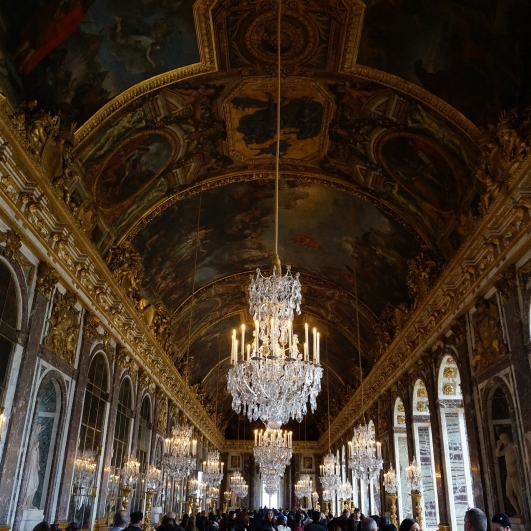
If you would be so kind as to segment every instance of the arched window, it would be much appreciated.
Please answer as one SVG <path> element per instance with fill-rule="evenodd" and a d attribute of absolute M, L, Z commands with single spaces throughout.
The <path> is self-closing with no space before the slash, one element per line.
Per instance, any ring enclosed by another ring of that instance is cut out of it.
<path fill-rule="evenodd" d="M 0 261 L 0 404 L 4 404 L 5 392 L 9 378 L 10 363 L 16 340 L 16 335 L 18 316 L 18 305 L 16 287 L 15 281 L 9 269 Z"/>
<path fill-rule="evenodd" d="M 413 429 L 415 444 L 415 456 L 423 474 L 422 487 L 423 496 L 421 502 L 423 509 L 424 520 L 426 529 L 437 529 L 439 520 L 435 478 L 435 466 L 433 458 L 433 442 L 430 415 L 430 410 L 427 390 L 423 381 L 418 379 L 415 384 L 413 392 Z"/>
<path fill-rule="evenodd" d="M 90 528 L 93 520 L 95 511 L 94 502 L 95 498 L 91 497 L 92 487 L 96 487 L 96 482 L 99 475 L 100 447 L 104 445 L 103 434 L 107 409 L 109 380 L 107 363 L 103 354 L 99 353 L 94 356 L 89 368 L 87 387 L 85 392 L 81 424 L 78 441 L 76 464 L 73 483 L 73 494 L 71 498 L 70 513 L 70 520 L 74 520 L 83 529 Z M 96 461 L 96 470 L 94 476 L 94 481 L 90 484 L 85 485 L 80 475 L 80 469 L 83 462 L 82 459 L 88 457 Z"/>
<path fill-rule="evenodd" d="M 444 461 L 447 481 L 446 485 L 450 509 L 451 529 L 457 529 L 457 522 L 462 523 L 467 508 L 473 506 L 472 486 L 470 470 L 470 463 L 466 430 L 459 370 L 455 361 L 451 355 L 446 355 L 443 359 L 439 372 L 438 381 L 438 396 L 440 408 L 444 455 Z"/>
<path fill-rule="evenodd" d="M 52 481 L 52 469 L 61 405 L 61 395 L 60 388 L 55 380 L 49 380 L 40 391 L 37 406 L 36 425 L 30 445 L 27 464 L 28 478 L 24 504 L 28 507 L 32 506 L 41 510 L 45 509 L 48 494 Z"/>
<path fill-rule="evenodd" d="M 131 434 L 131 427 L 133 415 L 133 409 L 132 404 L 133 402 L 131 380 L 127 376 L 122 382 L 120 388 L 116 416 L 113 449 L 113 454 L 111 462 L 111 466 L 117 469 L 121 468 L 124 463 L 124 457 L 129 454 Z"/>
<path fill-rule="evenodd" d="M 412 515 L 412 508 L 410 492 L 406 479 L 406 471 L 409 464 L 409 459 L 407 438 L 405 410 L 403 402 L 401 398 L 396 398 L 393 419 L 394 423 L 395 463 L 395 468 L 399 477 L 398 494 L 398 515 L 400 520 Z"/>

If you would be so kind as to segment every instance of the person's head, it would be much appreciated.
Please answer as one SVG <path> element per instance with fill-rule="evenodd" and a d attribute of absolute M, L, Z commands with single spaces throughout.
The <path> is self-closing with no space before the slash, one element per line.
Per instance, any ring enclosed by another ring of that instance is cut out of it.
<path fill-rule="evenodd" d="M 347 519 L 350 515 L 350 513 L 349 509 L 344 509 L 342 512 L 342 516 L 346 517 Z"/>
<path fill-rule="evenodd" d="M 360 527 L 360 531 L 373 531 L 377 530 L 377 526 L 378 527 L 376 522 L 373 518 L 369 517 L 365 517 L 361 522 Z"/>
<path fill-rule="evenodd" d="M 142 524 L 144 515 L 142 511 L 133 511 L 130 516 L 130 520 L 132 524 Z"/>
<path fill-rule="evenodd" d="M 276 520 L 275 524 L 278 526 L 280 525 L 284 526 L 285 525 L 285 521 L 283 516 L 281 515 L 279 515 Z"/>
<path fill-rule="evenodd" d="M 416 520 L 409 518 L 407 518 L 402 521 L 399 528 L 399 531 L 420 531 L 420 527 Z"/>
<path fill-rule="evenodd" d="M 311 517 L 314 522 L 319 522 L 321 518 L 321 514 L 320 511 L 314 510 L 313 510 L 311 514 Z"/>
<path fill-rule="evenodd" d="M 355 508 L 353 512 L 354 514 L 354 518 L 355 520 L 359 520 L 361 515 L 361 512 L 359 508 Z"/>
<path fill-rule="evenodd" d="M 238 512 L 235 516 L 235 522 L 237 526 L 247 526 L 249 523 L 249 518 L 248 514 L 246 510 L 242 510 L 244 511 L 238 511 Z"/>
<path fill-rule="evenodd" d="M 181 523 L 182 528 L 183 527 L 186 527 L 186 525 L 189 519 L 189 517 L 188 513 L 184 513 L 183 516 Z"/>
<path fill-rule="evenodd" d="M 274 515 L 274 513 L 272 509 L 268 509 L 266 515 L 267 520 L 269 521 L 273 521 Z"/>
<path fill-rule="evenodd" d="M 119 510 L 114 514 L 113 521 L 113 526 L 116 527 L 123 528 L 127 527 L 129 519 L 129 516 L 126 510 Z"/>
<path fill-rule="evenodd" d="M 50 527 L 48 523 L 44 521 L 36 525 L 33 529 L 33 531 L 50 531 Z"/>
<path fill-rule="evenodd" d="M 389 517 L 385 516 L 380 516 L 378 522 L 378 527 L 379 529 L 384 526 L 387 525 L 391 524 L 391 521 Z"/>
<path fill-rule="evenodd" d="M 161 522 L 161 526 L 175 525 L 175 519 L 168 516 L 164 516 Z"/>
<path fill-rule="evenodd" d="M 511 531 L 511 522 L 507 514 L 503 513 L 497 513 L 492 517 L 491 522 L 491 531 Z"/>
<path fill-rule="evenodd" d="M 172 511 L 171 511 L 167 513 L 166 517 L 173 519 L 175 522 L 176 518 L 176 513 Z"/>
<path fill-rule="evenodd" d="M 480 509 L 476 508 L 472 508 L 467 510 L 465 514 L 464 523 L 464 531 L 487 531 L 487 519 L 485 514 Z"/>

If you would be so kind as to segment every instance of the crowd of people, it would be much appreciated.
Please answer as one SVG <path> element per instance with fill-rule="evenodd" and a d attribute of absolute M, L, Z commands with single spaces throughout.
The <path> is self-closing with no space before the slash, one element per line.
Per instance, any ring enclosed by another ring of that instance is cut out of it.
<path fill-rule="evenodd" d="M 207 515 L 205 510 L 200 512 L 194 518 L 187 514 L 178 522 L 176 512 L 169 512 L 163 518 L 156 531 L 377 531 L 397 531 L 389 517 L 376 515 L 366 516 L 357 508 L 352 511 L 345 509 L 338 518 L 319 511 L 306 511 L 302 509 L 289 510 L 265 508 L 249 512 L 243 509 L 220 514 L 211 512 Z M 138 531 L 142 529 L 144 516 L 141 511 L 134 511 L 129 515 L 124 509 L 115 513 L 111 531 Z M 466 512 L 464 520 L 464 531 L 488 531 L 488 518 L 479 508 L 471 508 Z M 497 513 L 491 518 L 490 531 L 511 531 L 511 521 L 505 513 Z M 400 524 L 398 531 L 420 531 L 419 523 L 411 518 L 405 518 Z M 51 526 L 44 522 L 35 527 L 33 531 L 58 531 L 55 524 Z M 67 531 L 80 531 L 76 524 L 72 523 L 67 527 Z"/>

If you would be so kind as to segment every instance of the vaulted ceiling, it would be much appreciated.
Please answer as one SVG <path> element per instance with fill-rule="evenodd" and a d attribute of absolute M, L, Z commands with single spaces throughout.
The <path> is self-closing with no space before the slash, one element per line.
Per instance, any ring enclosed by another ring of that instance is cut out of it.
<path fill-rule="evenodd" d="M 237 0 L 48 0 L 21 0 L 0 6 L 0 85 L 14 103 L 23 98 L 36 98 L 41 106 L 77 125 L 76 157 L 82 177 L 71 197 L 76 204 L 89 200 L 96 222 L 90 236 L 103 255 L 113 246 L 128 242 L 141 254 L 146 272 L 140 294 L 172 316 L 172 357 L 180 368 L 186 358 L 192 360 L 190 382 L 199 387 L 228 424 L 227 437 L 237 437 L 238 423 L 225 387 L 231 329 L 249 321 L 245 289 L 255 268 L 269 269 L 274 238 L 274 203 L 276 2 Z M 358 0 L 292 0 L 284 3 L 281 50 L 283 67 L 279 253 L 282 263 L 301 273 L 304 312 L 295 324 L 314 323 L 323 334 L 326 373 L 316 415 L 305 422 L 306 438 L 314 438 L 326 425 L 328 387 L 332 414 L 338 411 L 359 384 L 357 320 L 358 311 L 363 372 L 367 374 L 382 351 L 382 332 L 390 318 L 415 304 L 407 283 L 411 260 L 419 256 L 443 268 L 473 229 L 483 185 L 475 176 L 483 140 L 481 128 L 497 121 L 499 113 L 531 103 L 531 6 L 524 0 L 369 0 L 364 4 Z"/>

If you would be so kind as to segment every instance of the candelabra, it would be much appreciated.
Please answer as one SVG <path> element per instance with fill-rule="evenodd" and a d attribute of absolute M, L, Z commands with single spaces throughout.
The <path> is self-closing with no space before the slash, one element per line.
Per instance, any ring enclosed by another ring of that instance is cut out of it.
<path fill-rule="evenodd" d="M 374 433 L 370 426 L 366 425 L 358 425 L 354 430 L 353 440 L 348 443 L 349 453 L 349 459 L 348 463 L 353 472 L 354 477 L 360 478 L 364 482 L 368 483 L 372 479 L 376 479 L 383 467 L 383 461 L 381 455 L 381 444 L 374 441 Z"/>
<path fill-rule="evenodd" d="M 307 411 L 308 400 L 313 413 L 316 408 L 316 398 L 321 388 L 321 379 L 323 372 L 320 362 L 320 335 L 314 327 L 313 332 L 313 356 L 310 360 L 309 332 L 307 323 L 305 327 L 305 342 L 300 352 L 298 335 L 293 333 L 292 325 L 294 310 L 300 315 L 301 287 L 298 274 L 293 278 L 289 266 L 282 277 L 279 264 L 274 266 L 271 277 L 263 277 L 259 268 L 249 287 L 249 310 L 255 322 L 254 339 L 245 345 L 245 325 L 242 325 L 240 343 L 237 338 L 235 329 L 232 336 L 231 367 L 228 374 L 228 389 L 233 398 L 232 407 L 238 414 L 242 409 L 250 421 L 261 419 L 269 428 L 278 429 L 292 417 L 300 422 Z M 289 385 L 280 385 L 279 382 L 289 382 Z"/>
<path fill-rule="evenodd" d="M 224 513 L 228 514 L 229 508 L 229 503 L 231 499 L 231 492 L 229 491 L 225 491 L 224 494 L 224 500 L 225 502 L 222 509 L 222 513 Z"/>
<path fill-rule="evenodd" d="M 208 485 L 214 487 L 220 484 L 222 480 L 223 476 L 223 469 L 224 463 L 220 461 L 220 455 L 219 451 L 209 451 L 207 455 L 207 461 L 203 461 L 203 477 L 202 481 Z"/>
<path fill-rule="evenodd" d="M 317 505 L 319 497 L 318 493 L 315 491 L 314 490 L 311 494 L 311 498 L 313 507 L 316 511 L 317 508 Z"/>
<path fill-rule="evenodd" d="M 320 467 L 320 480 L 324 490 L 335 492 L 340 483 L 340 467 L 337 461 L 335 456 L 330 453 L 324 457 L 323 463 Z"/>
<path fill-rule="evenodd" d="M 120 493 L 122 497 L 122 506 L 124 510 L 129 506 L 129 496 L 134 489 L 138 480 L 140 467 L 140 463 L 134 459 L 126 456 L 124 458 L 124 463 L 122 468 L 119 472 L 122 483 L 121 491 Z"/>
<path fill-rule="evenodd" d="M 161 471 L 153 465 L 150 465 L 144 475 L 143 485 L 144 487 L 144 493 L 146 497 L 146 508 L 145 512 L 144 523 L 142 527 L 143 531 L 150 531 L 152 527 L 151 524 L 151 515 L 152 497 L 159 490 Z"/>
<path fill-rule="evenodd" d="M 384 487 L 387 494 L 391 503 L 391 520 L 393 525 L 398 529 L 398 523 L 396 511 L 397 511 L 396 505 L 398 488 L 398 479 L 395 471 L 392 466 L 384 475 Z"/>
<path fill-rule="evenodd" d="M 406 468 L 406 480 L 411 491 L 411 495 L 415 506 L 415 516 L 420 528 L 422 529 L 422 508 L 420 503 L 422 496 L 421 490 L 422 486 L 422 472 L 420 467 L 417 463 L 414 457 L 412 463 Z"/>

